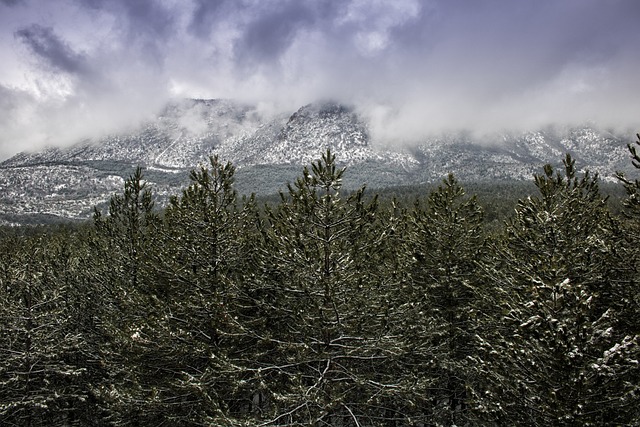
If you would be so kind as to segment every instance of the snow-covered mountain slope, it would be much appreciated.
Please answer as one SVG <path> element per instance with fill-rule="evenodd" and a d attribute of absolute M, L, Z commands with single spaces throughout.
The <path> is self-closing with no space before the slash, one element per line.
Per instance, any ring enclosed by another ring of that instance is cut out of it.
<path fill-rule="evenodd" d="M 330 102 L 307 105 L 290 114 L 267 115 L 254 106 L 226 100 L 182 100 L 171 103 L 153 120 L 143 124 L 136 130 L 92 140 L 86 140 L 67 148 L 52 148 L 34 153 L 22 153 L 0 164 L 0 222 L 23 222 L 31 215 L 55 215 L 66 218 L 88 218 L 93 206 L 102 204 L 115 192 L 120 191 L 124 179 L 139 165 L 145 168 L 146 177 L 161 202 L 188 184 L 188 172 L 214 154 L 238 167 L 237 187 L 242 192 L 273 193 L 283 188 L 301 171 L 301 167 L 319 158 L 329 148 L 335 153 L 339 161 L 348 167 L 345 183 L 354 187 L 365 183 L 372 187 L 436 181 L 453 172 L 461 181 L 529 179 L 546 163 L 559 164 L 567 151 L 576 159 L 579 168 L 598 172 L 606 179 L 617 170 L 627 170 L 630 166 L 626 146 L 633 134 L 620 136 L 588 126 L 578 128 L 556 127 L 516 134 L 504 133 L 477 138 L 463 132 L 422 139 L 395 151 L 370 137 L 369 125 L 354 108 Z"/>
<path fill-rule="evenodd" d="M 547 163 L 559 166 L 567 153 L 573 157 L 580 171 L 589 170 L 600 175 L 601 179 L 612 181 L 614 172 L 620 170 L 629 170 L 630 166 L 627 145 L 631 140 L 630 135 L 616 135 L 609 131 L 600 131 L 591 126 L 575 127 L 557 126 L 538 131 L 530 131 L 519 133 L 508 132 L 486 136 L 476 140 L 467 134 L 446 135 L 420 142 L 414 152 L 422 165 L 429 165 L 428 181 L 448 173 L 453 173 L 463 180 L 529 179 L 536 173 L 540 173 L 542 166 Z"/>
<path fill-rule="evenodd" d="M 69 148 L 51 148 L 38 153 L 20 154 L 4 162 L 2 166 L 19 166 L 31 164 L 59 162 L 99 162 L 103 161 L 178 169 L 191 168 L 208 155 L 235 138 L 244 138 L 253 135 L 262 123 L 251 107 L 223 100 L 185 100 L 171 104 L 153 121 L 142 124 L 140 128 L 131 132 L 115 135 L 109 135 L 97 140 L 86 140 Z"/>

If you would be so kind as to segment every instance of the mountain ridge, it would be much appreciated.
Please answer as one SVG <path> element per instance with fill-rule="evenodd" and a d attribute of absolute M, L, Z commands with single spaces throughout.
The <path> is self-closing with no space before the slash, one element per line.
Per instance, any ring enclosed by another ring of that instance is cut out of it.
<path fill-rule="evenodd" d="M 340 163 L 350 169 L 345 177 L 345 186 L 356 187 L 366 183 L 371 188 L 438 181 L 451 172 L 461 181 L 528 180 L 546 163 L 559 164 L 567 151 L 574 157 L 580 170 L 592 170 L 608 181 L 616 170 L 629 170 L 630 164 L 626 145 L 631 139 L 612 132 L 599 130 L 594 126 L 569 127 L 557 126 L 535 131 L 499 133 L 481 140 L 465 132 L 438 135 L 393 149 L 373 139 L 367 122 L 354 107 L 329 101 L 308 104 L 289 114 L 264 114 L 255 106 L 227 100 L 201 100 L 187 99 L 168 104 L 155 119 L 144 123 L 136 130 L 83 141 L 67 148 L 49 148 L 33 153 L 21 153 L 0 163 L 0 220 L 7 224 L 22 216 L 52 215 L 72 219 L 87 219 L 94 205 L 102 206 L 138 165 L 142 167 L 161 204 L 188 184 L 188 172 L 214 155 L 233 163 L 238 169 L 237 187 L 241 193 L 275 193 L 298 175 L 301 167 L 317 159 L 329 148 L 335 153 Z"/>

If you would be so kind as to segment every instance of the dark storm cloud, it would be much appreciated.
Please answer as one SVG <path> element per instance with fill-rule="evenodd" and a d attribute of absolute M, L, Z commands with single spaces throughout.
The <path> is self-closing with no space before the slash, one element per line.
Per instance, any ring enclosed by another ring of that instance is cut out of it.
<path fill-rule="evenodd" d="M 75 52 L 71 48 L 64 40 L 57 36 L 52 28 L 44 27 L 37 24 L 33 24 L 15 32 L 15 37 L 27 46 L 39 60 L 43 61 L 44 65 L 59 71 L 72 74 L 80 74 L 85 73 L 87 68 L 86 59 L 82 55 Z"/>
<path fill-rule="evenodd" d="M 23 0 L 0 0 L 0 3 L 5 5 L 8 6 L 14 6 L 18 4 L 23 2 Z"/>
<path fill-rule="evenodd" d="M 208 37 L 215 28 L 217 23 L 223 20 L 230 14 L 236 12 L 236 8 L 247 8 L 248 6 L 239 1 L 229 0 L 195 0 L 194 10 L 191 17 L 191 21 L 188 27 L 191 32 L 202 38 Z"/>
<path fill-rule="evenodd" d="M 383 74 L 388 65 L 381 54 L 389 51 L 394 42 L 391 34 L 410 22 L 424 9 L 418 1 L 346 1 L 276 0 L 270 1 L 235 1 L 197 2 L 187 29 L 205 44 L 211 42 L 212 57 L 219 63 L 228 64 L 228 72 L 238 77 L 230 83 L 240 91 L 264 93 L 268 85 L 276 97 L 302 97 L 331 96 L 344 92 L 344 86 L 356 80 L 362 85 L 369 83 L 379 85 L 383 82 L 368 80 L 376 74 L 370 71 L 378 66 Z M 256 90 L 246 89 L 243 80 L 252 84 L 260 79 L 266 84 Z M 378 79 L 387 77 L 379 75 Z"/>
<path fill-rule="evenodd" d="M 205 40 L 220 30 L 226 24 L 232 23 L 234 30 L 239 33 L 231 43 L 234 60 L 239 69 L 264 64 L 271 64 L 279 60 L 282 55 L 286 53 L 296 39 L 300 31 L 311 31 L 326 28 L 344 2 L 321 0 L 282 0 L 269 2 L 221 0 L 215 1 L 197 0 L 188 29 L 199 38 Z"/>
<path fill-rule="evenodd" d="M 250 60 L 259 62 L 277 58 L 288 49 L 295 38 L 297 31 L 301 28 L 312 27 L 316 18 L 315 11 L 303 2 L 293 0 L 280 3 L 275 7 L 269 9 L 254 19 L 245 31 L 242 37 L 235 45 L 236 55 L 243 61 Z"/>

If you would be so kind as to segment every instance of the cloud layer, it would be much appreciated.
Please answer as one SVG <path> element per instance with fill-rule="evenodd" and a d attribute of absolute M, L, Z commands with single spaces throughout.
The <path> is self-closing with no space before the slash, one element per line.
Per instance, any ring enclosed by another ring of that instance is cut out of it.
<path fill-rule="evenodd" d="M 483 132 L 505 129 L 533 128 L 553 123 L 577 124 L 587 121 L 620 128 L 639 127 L 640 107 L 636 99 L 640 89 L 638 46 L 640 42 L 640 3 L 635 0 L 565 0 L 557 3 L 532 0 L 189 0 L 62 0 L 51 3 L 37 0 L 0 0 L 0 133 L 0 160 L 25 149 L 61 144 L 131 126 L 154 113 L 171 97 L 231 98 L 258 103 L 276 110 L 291 110 L 314 100 L 331 98 L 354 105 L 372 119 L 374 135 L 390 141 L 408 141 L 432 133 L 461 129 Z"/>

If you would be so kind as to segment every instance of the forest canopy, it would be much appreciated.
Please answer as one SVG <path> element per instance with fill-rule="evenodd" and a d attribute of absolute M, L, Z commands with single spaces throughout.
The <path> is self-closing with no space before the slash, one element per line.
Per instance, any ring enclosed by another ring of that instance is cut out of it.
<path fill-rule="evenodd" d="M 106 211 L 96 210 L 91 224 L 23 231 L 4 230 L 0 239 L 0 424 L 22 426 L 78 425 L 269 426 L 637 425 L 640 421 L 639 289 L 640 180 L 617 174 L 627 194 L 623 215 L 613 215 L 596 175 L 578 173 L 569 154 L 559 170 L 547 165 L 534 179 L 535 193 L 521 199 L 501 225 L 488 227 L 484 206 L 451 175 L 411 203 L 381 199 L 364 188 L 344 193 L 341 178 L 349 171 L 339 167 L 330 151 L 307 167 L 277 200 L 261 206 L 254 197 L 239 197 L 234 189 L 234 166 L 215 157 L 190 173 L 190 185 L 165 208 L 157 209 L 140 167 L 128 178 L 121 193 L 113 196 Z M 629 146 L 633 164 L 640 169 L 640 134 L 636 146 Z"/>

